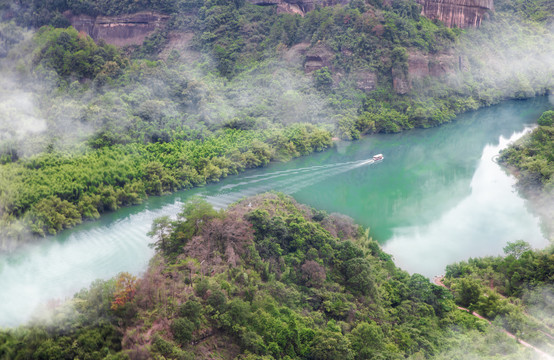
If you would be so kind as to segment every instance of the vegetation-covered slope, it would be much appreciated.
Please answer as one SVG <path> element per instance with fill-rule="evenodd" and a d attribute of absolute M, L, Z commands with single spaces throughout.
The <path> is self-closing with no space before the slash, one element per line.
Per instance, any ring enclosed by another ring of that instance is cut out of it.
<path fill-rule="evenodd" d="M 0 357 L 7 359 L 68 359 L 76 357 L 91 359 L 186 359 L 191 358 L 290 359 L 355 359 L 460 358 L 460 344 L 466 343 L 463 355 L 468 355 L 468 341 L 477 343 L 470 349 L 482 358 L 524 358 L 533 355 L 493 327 L 463 311 L 457 309 L 449 290 L 432 284 L 419 274 L 410 275 L 395 267 L 389 255 L 385 254 L 366 232 L 341 215 L 324 213 L 299 204 L 290 198 L 279 194 L 267 194 L 244 200 L 223 212 L 214 211 L 204 200 L 196 199 L 186 205 L 176 221 L 163 217 L 154 222 L 151 234 L 158 252 L 141 280 L 124 273 L 110 281 L 99 281 L 77 294 L 69 304 L 54 309 L 54 315 L 29 326 L 0 332 Z"/>
<path fill-rule="evenodd" d="M 514 334 L 530 343 L 538 346 L 547 353 L 552 354 L 554 350 L 554 326 L 552 314 L 554 310 L 552 302 L 554 294 L 554 249 L 551 247 L 544 250 L 533 251 L 526 242 L 520 240 L 509 244 L 504 249 L 506 256 L 502 257 L 491 257 L 472 259 L 447 266 L 445 284 L 451 287 L 455 295 L 455 301 L 460 305 L 475 311 Z"/>
<path fill-rule="evenodd" d="M 21 242 L 24 228 L 36 234 L 53 233 L 105 211 L 137 202 L 143 197 L 207 182 L 248 167 L 267 164 L 266 159 L 283 160 L 329 147 L 331 134 L 350 140 L 367 134 L 433 126 L 449 121 L 458 113 L 509 98 L 525 98 L 551 90 L 553 38 L 548 26 L 549 2 L 533 1 L 532 5 L 503 0 L 492 20 L 473 30 L 450 29 L 420 15 L 421 7 L 412 1 L 353 1 L 344 6 L 318 7 L 304 16 L 278 13 L 275 8 L 252 5 L 247 2 L 170 0 L 158 1 L 4 1 L 0 6 L 3 22 L 0 27 L 0 131 L 0 225 L 4 249 Z M 70 29 L 66 11 L 94 16 L 125 14 L 142 10 L 165 12 L 170 19 L 147 38 L 143 45 L 120 49 Z M 200 147 L 194 155 L 190 149 Z"/>

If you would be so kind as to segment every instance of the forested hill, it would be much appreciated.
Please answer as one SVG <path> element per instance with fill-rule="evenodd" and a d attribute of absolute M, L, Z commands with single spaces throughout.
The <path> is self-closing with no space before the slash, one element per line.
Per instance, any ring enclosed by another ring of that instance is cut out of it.
<path fill-rule="evenodd" d="M 410 275 L 396 267 L 391 259 L 367 233 L 345 216 L 325 213 L 305 206 L 282 194 L 269 193 L 244 200 L 224 211 L 215 211 L 203 200 L 195 199 L 185 205 L 177 220 L 159 218 L 153 224 L 151 234 L 157 252 L 144 276 L 138 279 L 128 274 L 121 274 L 112 280 L 96 282 L 80 292 L 67 304 L 51 307 L 51 314 L 37 320 L 35 324 L 0 332 L 0 358 L 5 359 L 236 359 L 439 359 L 533 359 L 533 351 L 518 344 L 502 332 L 498 324 L 492 325 L 458 308 L 454 302 L 466 299 L 465 294 L 452 296 L 449 290 L 431 283 L 421 275 Z M 518 264 L 531 259 L 552 263 L 551 254 L 533 253 L 524 249 L 525 254 L 518 253 Z M 521 314 L 516 305 L 512 305 L 510 314 L 500 309 L 486 314 L 511 323 L 514 314 Z M 449 277 L 470 276 L 468 265 L 457 265 L 448 270 Z M 523 274 L 526 284 L 546 281 L 541 275 L 530 270 Z M 470 301 L 488 301 L 478 295 Z M 537 333 L 524 328 L 528 337 Z M 506 262 L 513 264 L 514 260 L 507 257 Z M 470 286 L 479 287 L 474 279 Z M 530 339 L 535 344 L 540 337 Z"/>
<path fill-rule="evenodd" d="M 453 119 L 459 113 L 510 98 L 524 98 L 547 93 L 552 89 L 554 37 L 550 29 L 551 2 L 543 0 L 526 1 L 496 0 L 494 13 L 487 0 L 477 28 L 448 27 L 425 10 L 428 17 L 420 15 L 428 2 L 363 0 L 319 2 L 298 2 L 302 14 L 291 10 L 292 3 L 277 1 L 271 6 L 256 5 L 256 1 L 190 0 L 134 1 L 29 1 L 4 0 L 0 4 L 0 247 L 3 251 L 19 244 L 30 234 L 53 234 L 99 214 L 142 201 L 146 197 L 215 181 L 241 170 L 322 150 L 330 146 L 332 136 L 354 140 L 365 134 L 398 132 L 410 128 L 436 126 Z"/>

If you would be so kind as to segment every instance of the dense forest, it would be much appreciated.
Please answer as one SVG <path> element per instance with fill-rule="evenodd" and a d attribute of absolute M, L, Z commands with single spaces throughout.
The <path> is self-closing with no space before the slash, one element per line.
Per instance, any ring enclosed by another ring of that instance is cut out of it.
<path fill-rule="evenodd" d="M 250 167 L 262 166 L 273 160 L 285 160 L 329 147 L 331 136 L 350 139 L 377 132 L 396 132 L 417 127 L 435 126 L 453 119 L 456 114 L 510 98 L 523 98 L 546 93 L 551 90 L 553 37 L 548 29 L 552 12 L 550 1 L 497 1 L 495 13 L 477 29 L 448 28 L 421 15 L 421 6 L 411 1 L 351 1 L 347 6 L 317 7 L 303 16 L 276 12 L 275 7 L 256 6 L 244 1 L 190 0 L 136 1 L 12 1 L 0 3 L 0 68 L 3 99 L 0 103 L 0 225 L 4 249 L 14 247 L 31 233 L 42 235 L 56 232 L 106 211 L 141 201 L 147 196 L 203 184 Z M 168 22 L 146 38 L 143 44 L 118 48 L 71 29 L 67 12 L 92 16 L 127 14 L 143 10 L 156 11 L 168 15 Z M 446 57 L 456 66 L 439 77 L 410 75 L 409 60 L 416 55 L 438 66 Z M 325 59 L 325 66 L 307 72 L 299 48 Z M 172 44 L 172 35 L 193 34 L 186 51 Z M 359 78 L 364 78 L 371 84 L 360 87 Z"/>
<path fill-rule="evenodd" d="M 237 358 L 242 359 L 415 359 L 466 359 L 470 356 L 482 359 L 532 359 L 534 353 L 506 336 L 500 329 L 505 326 L 514 331 L 513 312 L 524 318 L 523 306 L 540 305 L 547 312 L 550 304 L 534 292 L 552 283 L 553 250 L 532 251 L 520 244 L 509 245 L 506 258 L 480 259 L 450 266 L 446 275 L 455 295 L 418 274 L 411 275 L 397 268 L 389 255 L 383 252 L 367 231 L 356 225 L 347 217 L 311 209 L 281 194 L 269 193 L 244 200 L 223 211 L 216 211 L 199 197 L 186 204 L 177 219 L 159 218 L 154 222 L 150 234 L 157 252 L 144 276 L 138 279 L 125 273 L 106 281 L 98 281 L 78 293 L 67 304 L 50 306 L 51 315 L 38 317 L 34 324 L 0 332 L 0 356 L 4 359 L 147 359 Z M 489 277 L 501 293 L 523 299 L 523 303 L 511 304 L 495 295 L 483 296 L 484 288 L 489 288 Z M 487 318 L 498 318 L 492 325 L 456 307 L 456 303 L 486 311 Z M 528 334 L 526 327 L 525 338 L 538 345 L 537 331 Z M 458 290 L 465 286 L 476 290 L 462 293 Z"/>

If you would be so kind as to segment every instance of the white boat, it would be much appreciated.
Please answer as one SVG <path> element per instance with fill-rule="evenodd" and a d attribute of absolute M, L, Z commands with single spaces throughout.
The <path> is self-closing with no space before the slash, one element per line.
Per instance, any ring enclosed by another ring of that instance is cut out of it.
<path fill-rule="evenodd" d="M 372 159 L 375 161 L 383 160 L 384 156 L 381 154 L 376 154 L 378 155 L 374 155 Z"/>

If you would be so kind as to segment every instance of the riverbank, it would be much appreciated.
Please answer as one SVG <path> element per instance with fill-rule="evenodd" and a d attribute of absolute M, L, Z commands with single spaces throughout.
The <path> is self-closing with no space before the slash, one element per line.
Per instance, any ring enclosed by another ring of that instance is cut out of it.
<path fill-rule="evenodd" d="M 204 140 L 176 141 L 169 143 L 116 145 L 89 151 L 83 154 L 44 154 L 0 166 L 0 177 L 2 216 L 0 220 L 0 252 L 12 250 L 26 241 L 25 228 L 40 236 L 51 235 L 80 223 L 87 219 L 97 219 L 101 213 L 116 210 L 121 207 L 140 203 L 148 196 L 159 195 L 206 184 L 251 168 L 267 166 L 270 161 L 280 160 L 284 161 L 326 149 L 332 144 L 330 132 L 308 124 L 296 124 L 283 129 L 256 131 L 226 130 Z"/>

